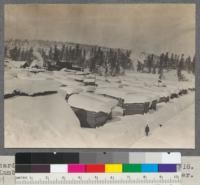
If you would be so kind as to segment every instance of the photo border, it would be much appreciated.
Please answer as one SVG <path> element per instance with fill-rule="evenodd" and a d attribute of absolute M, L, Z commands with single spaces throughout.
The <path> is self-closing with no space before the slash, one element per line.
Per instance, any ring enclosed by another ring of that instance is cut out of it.
<path fill-rule="evenodd" d="M 0 155 L 12 155 L 18 152 L 112 152 L 116 151 L 131 152 L 172 152 L 176 151 L 177 152 L 181 152 L 183 156 L 195 156 L 200 155 L 200 67 L 199 63 L 200 51 L 200 39 L 199 35 L 200 31 L 200 0 L 1 0 L 0 3 L 0 62 L 0 121 Z M 148 148 L 142 149 L 126 148 L 111 148 L 113 149 L 105 148 L 16 148 L 8 149 L 4 148 L 4 55 L 4 5 L 9 4 L 39 4 L 90 4 L 88 3 L 96 4 L 105 4 L 103 3 L 111 4 L 115 4 L 122 3 L 120 4 L 148 3 L 152 4 L 153 3 L 177 3 L 196 4 L 196 36 L 195 40 L 196 40 L 195 46 L 196 50 L 196 57 L 197 61 L 195 71 L 196 69 L 195 78 L 195 149 L 184 149 L 180 148 L 172 149 L 168 148 L 164 149 L 152 148 L 146 149 Z"/>

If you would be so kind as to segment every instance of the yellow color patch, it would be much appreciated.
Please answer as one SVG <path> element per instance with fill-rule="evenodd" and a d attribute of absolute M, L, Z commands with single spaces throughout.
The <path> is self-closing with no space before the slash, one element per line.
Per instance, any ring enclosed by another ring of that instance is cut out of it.
<path fill-rule="evenodd" d="M 105 172 L 108 173 L 121 173 L 122 171 L 122 164 L 105 164 Z"/>

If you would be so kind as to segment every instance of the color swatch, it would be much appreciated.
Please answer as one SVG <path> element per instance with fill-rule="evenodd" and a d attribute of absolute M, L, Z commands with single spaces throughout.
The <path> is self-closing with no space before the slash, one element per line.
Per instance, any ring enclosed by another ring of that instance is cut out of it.
<path fill-rule="evenodd" d="M 122 173 L 122 164 L 105 164 L 105 173 Z"/>
<path fill-rule="evenodd" d="M 181 154 L 177 152 L 170 153 L 164 152 L 161 153 L 157 152 L 106 152 L 88 153 L 90 152 L 80 153 L 77 152 L 73 153 L 17 153 L 15 156 L 15 163 L 18 164 L 101 164 L 114 164 L 121 163 L 125 164 L 126 163 L 143 164 L 147 163 L 152 164 L 181 164 Z"/>
<path fill-rule="evenodd" d="M 16 173 L 159 173 L 164 172 L 166 173 L 177 172 L 181 163 L 181 157 L 180 153 L 154 153 L 134 152 L 130 153 L 122 152 L 100 152 L 98 153 L 20 153 L 16 154 L 16 163 L 15 165 Z"/>
<path fill-rule="evenodd" d="M 147 173 L 168 172 L 177 172 L 177 164 L 76 164 L 56 165 L 53 164 L 49 165 L 38 165 L 32 164 L 34 165 L 16 165 L 16 173 Z"/>

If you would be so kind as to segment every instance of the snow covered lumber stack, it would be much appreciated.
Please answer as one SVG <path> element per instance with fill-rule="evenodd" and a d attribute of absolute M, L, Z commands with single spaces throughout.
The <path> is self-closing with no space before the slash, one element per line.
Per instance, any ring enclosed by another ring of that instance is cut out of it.
<path fill-rule="evenodd" d="M 157 108 L 157 103 L 158 103 L 157 99 L 153 99 L 149 106 L 149 110 L 150 109 L 156 110 Z"/>
<path fill-rule="evenodd" d="M 68 102 L 68 103 L 71 107 L 77 116 L 80 121 L 81 127 L 93 128 L 101 126 L 105 124 L 107 120 L 111 118 L 112 108 L 114 108 L 116 106 L 117 102 L 112 100 L 113 101 L 109 101 L 109 100 L 104 98 L 97 95 L 93 95 L 89 93 L 85 93 L 81 94 L 74 94 L 69 97 Z"/>
<path fill-rule="evenodd" d="M 56 94 L 57 93 L 58 85 L 56 82 L 49 80 L 30 80 L 16 79 L 12 79 L 6 81 L 4 93 L 4 98 L 8 98 L 16 96 L 33 96 L 31 97 L 40 96 L 54 94 Z"/>
<path fill-rule="evenodd" d="M 160 97 L 159 102 L 159 103 L 164 102 L 168 102 L 170 98 L 169 96 L 162 96 L 164 97 Z"/>
<path fill-rule="evenodd" d="M 184 95 L 188 93 L 188 87 L 186 85 L 182 85 L 178 88 L 180 88 L 179 95 Z"/>
<path fill-rule="evenodd" d="M 130 115 L 139 114 L 143 114 L 148 112 L 150 108 L 155 109 L 156 109 L 157 99 L 148 98 L 147 99 L 145 95 L 143 96 L 139 95 L 138 93 L 134 93 L 130 90 L 126 89 L 112 88 L 104 88 L 100 89 L 97 89 L 96 93 L 103 95 L 107 97 L 110 97 L 114 99 L 118 100 L 118 106 L 122 107 L 124 111 L 124 115 Z"/>
<path fill-rule="evenodd" d="M 148 112 L 150 107 L 150 99 L 140 96 L 136 95 L 127 95 L 124 99 L 123 110 L 124 108 L 124 115 L 130 115 L 139 114 L 143 114 Z"/>
<path fill-rule="evenodd" d="M 96 90 L 96 94 L 102 95 L 106 97 L 108 97 L 114 99 L 118 101 L 118 106 L 123 107 L 124 99 L 124 98 L 126 95 L 128 93 L 123 90 L 118 88 L 99 88 Z"/>
<path fill-rule="evenodd" d="M 95 76 L 91 75 L 88 75 L 83 81 L 85 86 L 86 85 L 87 86 L 88 85 L 95 86 L 96 84 L 96 80 Z"/>
<path fill-rule="evenodd" d="M 95 83 L 95 79 L 89 78 L 85 78 L 87 79 L 84 79 L 83 83 L 84 81 L 84 85 L 88 86 L 87 85 L 95 86 L 96 84 Z"/>

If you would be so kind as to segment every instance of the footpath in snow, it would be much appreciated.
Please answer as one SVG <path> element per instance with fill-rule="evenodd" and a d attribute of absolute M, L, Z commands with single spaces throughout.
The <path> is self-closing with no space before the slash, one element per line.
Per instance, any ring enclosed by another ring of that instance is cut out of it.
<path fill-rule="evenodd" d="M 195 126 L 195 122 L 194 117 L 190 116 L 195 113 L 194 110 L 194 105 L 191 105 L 177 115 L 171 117 L 168 121 L 164 123 L 162 127 L 155 129 L 147 138 L 146 136 L 140 139 L 131 146 L 133 148 L 139 148 L 143 147 L 146 148 L 150 148 L 154 145 L 154 148 L 163 148 L 164 145 L 166 149 L 167 148 L 195 148 L 195 132 L 194 128 Z"/>

